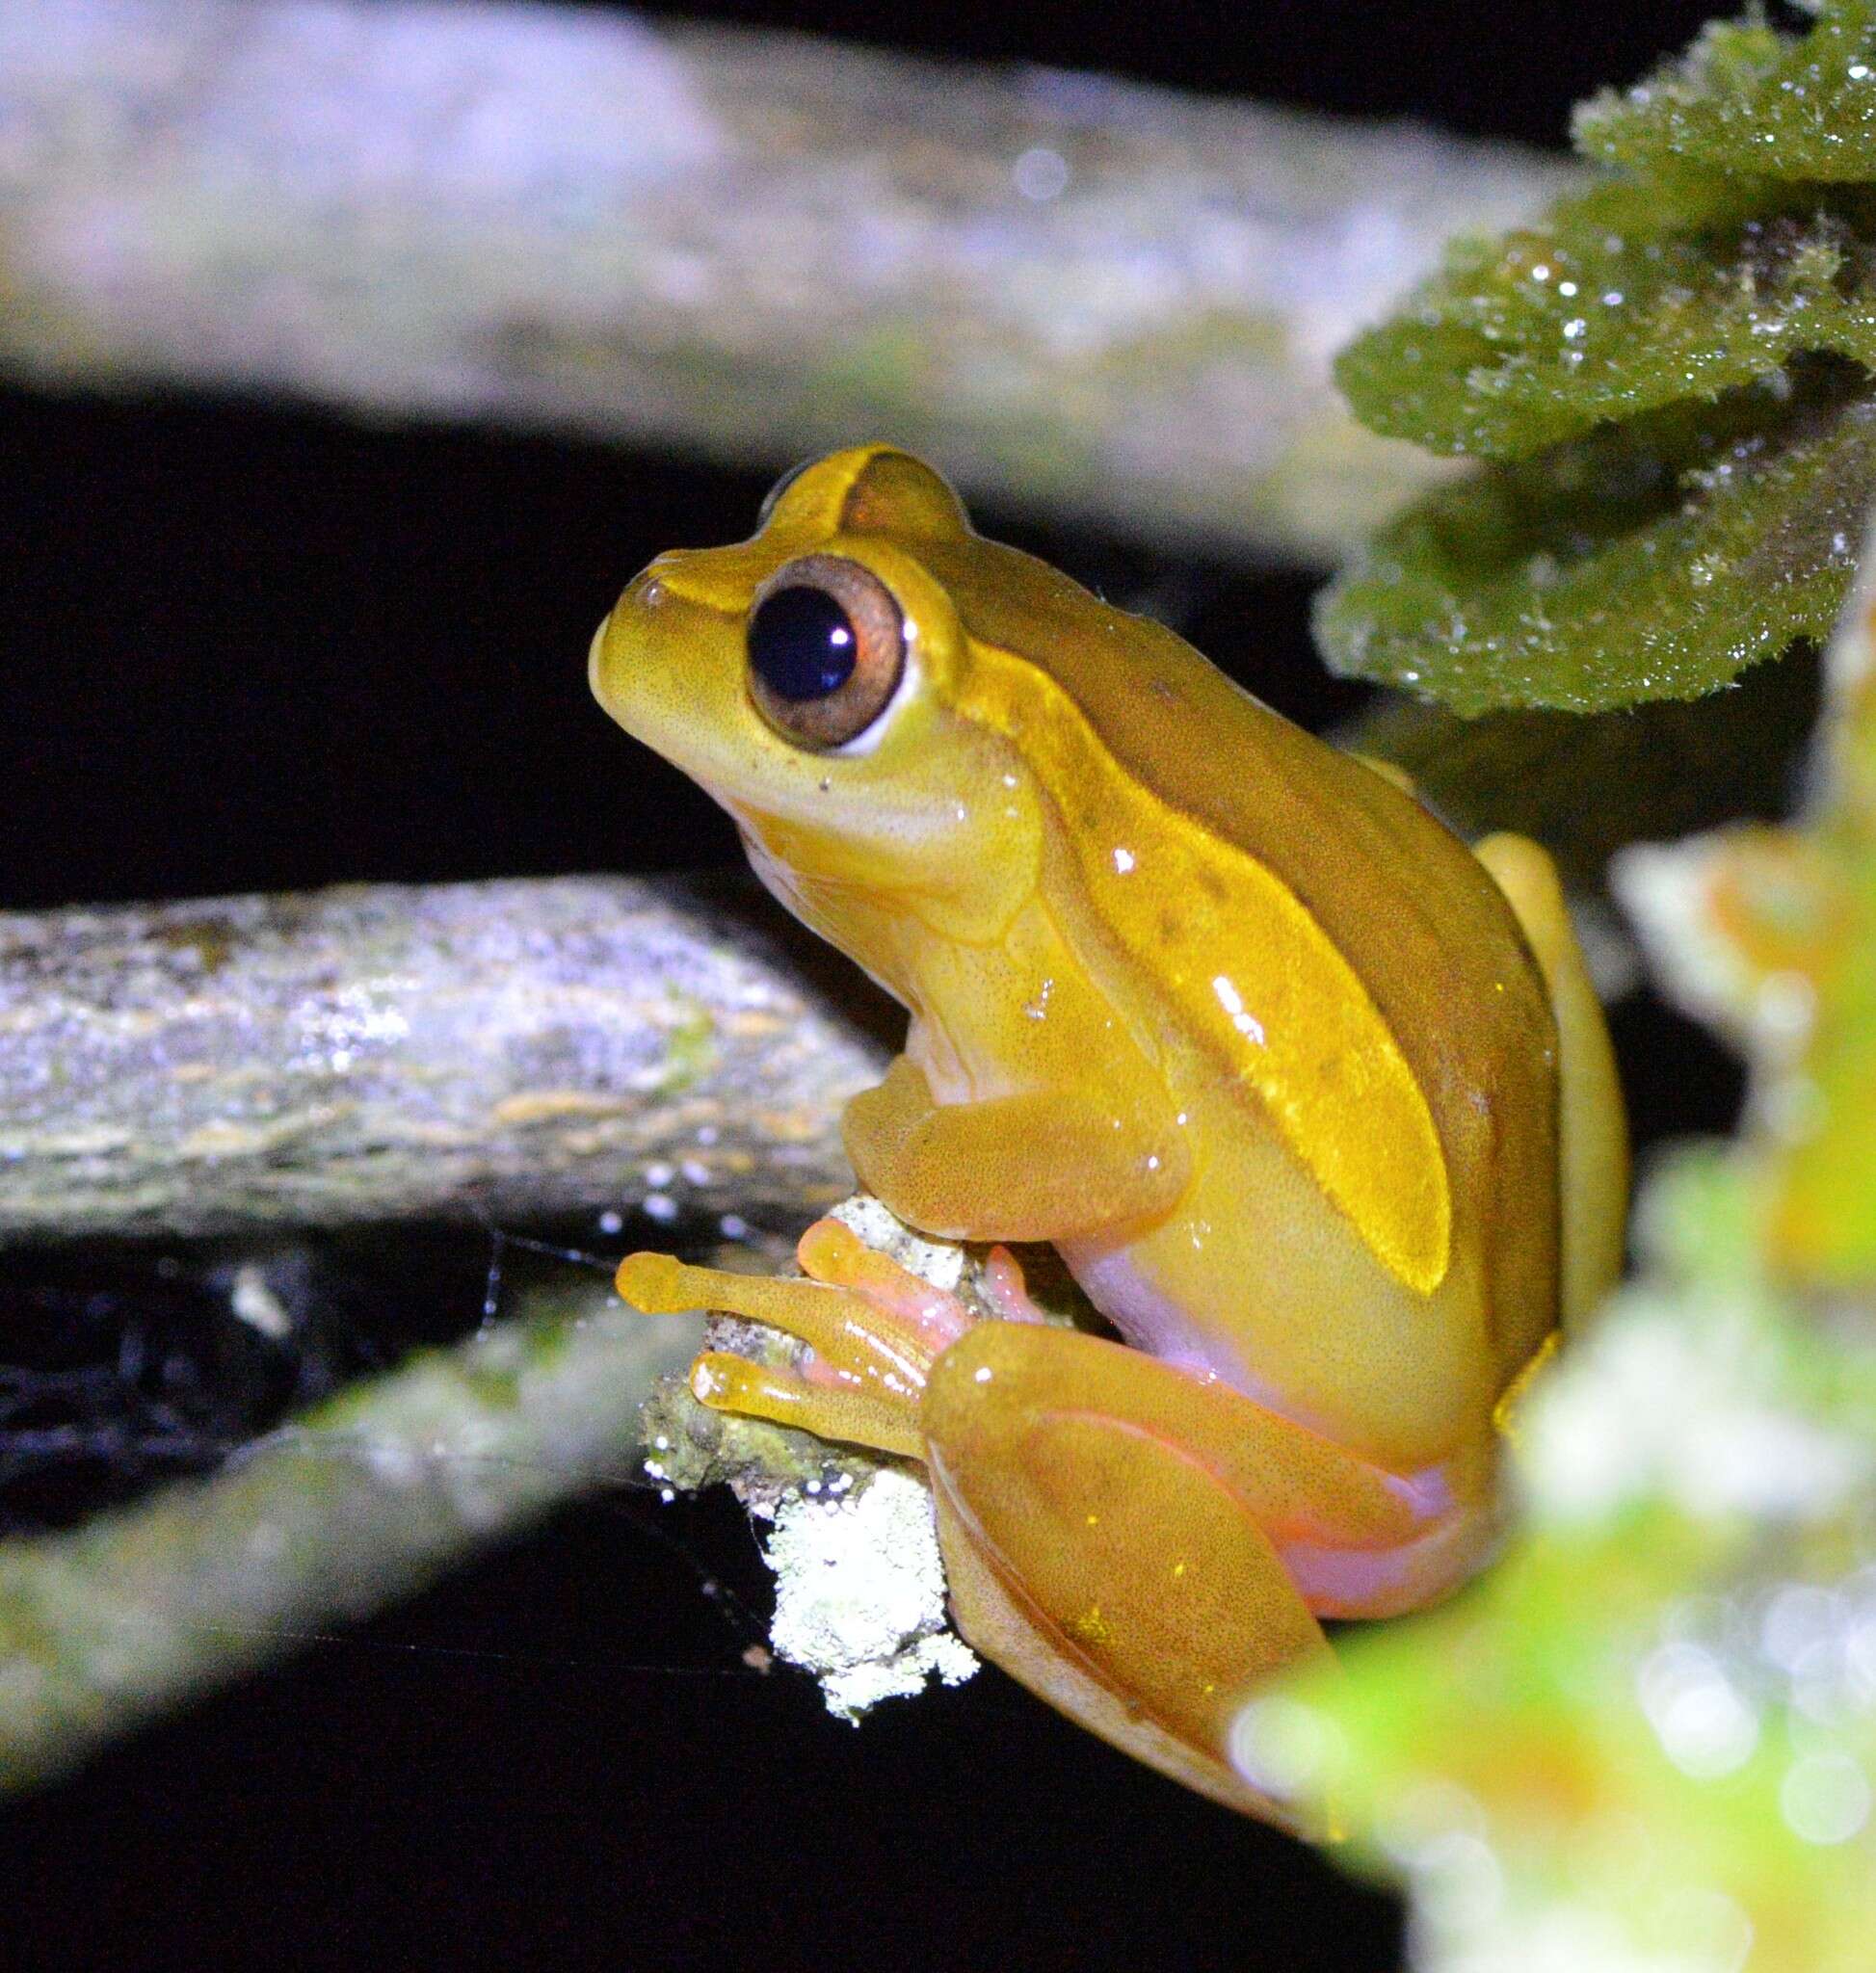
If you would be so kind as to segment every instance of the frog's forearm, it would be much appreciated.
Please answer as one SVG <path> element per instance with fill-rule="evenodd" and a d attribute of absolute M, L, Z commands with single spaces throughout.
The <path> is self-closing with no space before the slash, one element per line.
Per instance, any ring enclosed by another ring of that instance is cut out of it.
<path fill-rule="evenodd" d="M 936 1105 L 923 1074 L 902 1056 L 880 1087 L 861 1092 L 849 1104 L 842 1121 L 847 1148 L 862 1183 L 908 1223 L 952 1237 L 1024 1241 L 1060 1239 L 1164 1213 L 1176 1199 L 1188 1177 L 1189 1156 L 1176 1130 L 1117 1129 L 1113 1113 L 1060 1088 L 968 1104 Z"/>

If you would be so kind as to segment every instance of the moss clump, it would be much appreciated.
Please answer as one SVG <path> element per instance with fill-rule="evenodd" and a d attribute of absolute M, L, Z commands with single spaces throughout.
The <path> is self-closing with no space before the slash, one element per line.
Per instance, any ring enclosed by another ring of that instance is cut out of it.
<path fill-rule="evenodd" d="M 1575 136 L 1602 174 L 1534 225 L 1493 242 L 1464 241 L 1400 314 L 1354 343 L 1336 372 L 1359 415 L 1378 432 L 1481 461 L 1473 476 L 1426 497 L 1381 533 L 1323 599 L 1318 634 L 1336 668 L 1406 686 L 1468 714 L 1512 706 L 1594 710 L 1706 693 L 1802 636 L 1823 637 L 1844 595 L 1876 463 L 1876 0 L 1830 0 L 1808 34 L 1787 37 L 1757 19 L 1708 28 L 1688 54 L 1644 86 L 1584 106 Z"/>

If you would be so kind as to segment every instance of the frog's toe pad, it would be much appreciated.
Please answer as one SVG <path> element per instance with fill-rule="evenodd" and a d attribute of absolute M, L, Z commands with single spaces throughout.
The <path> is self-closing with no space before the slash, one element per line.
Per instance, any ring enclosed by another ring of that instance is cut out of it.
<path fill-rule="evenodd" d="M 643 1314 L 659 1314 L 690 1311 L 700 1305 L 691 1277 L 711 1272 L 689 1268 L 667 1253 L 638 1252 L 622 1260 L 615 1276 L 615 1289 L 623 1301 Z"/>

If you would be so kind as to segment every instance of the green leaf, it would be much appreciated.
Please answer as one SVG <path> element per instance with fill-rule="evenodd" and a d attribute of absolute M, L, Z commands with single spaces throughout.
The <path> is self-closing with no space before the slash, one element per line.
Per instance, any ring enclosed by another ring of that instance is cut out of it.
<path fill-rule="evenodd" d="M 1599 424 L 1766 381 L 1775 390 L 1795 356 L 1829 352 L 1876 367 L 1875 251 L 1846 217 L 1810 198 L 1781 209 L 1735 187 L 1708 201 L 1699 229 L 1674 226 L 1637 185 L 1606 185 L 1558 209 L 1546 226 L 1454 250 L 1442 274 L 1397 318 L 1359 338 L 1337 361 L 1336 379 L 1363 422 L 1387 435 L 1414 440 L 1437 451 L 1513 460 L 1583 435 Z"/>
<path fill-rule="evenodd" d="M 1822 637 L 1842 598 L 1857 518 L 1873 483 L 1869 419 L 1876 397 L 1876 0 L 1818 0 L 1809 33 L 1785 36 L 1759 15 L 1707 29 L 1687 54 L 1637 88 L 1585 106 L 1575 135 L 1603 174 L 1534 225 L 1493 241 L 1462 241 L 1402 311 L 1344 351 L 1336 374 L 1361 418 L 1380 433 L 1486 462 L 1475 476 L 1425 498 L 1383 531 L 1324 600 L 1317 625 L 1332 666 L 1433 697 L 1467 715 L 1509 706 L 1590 710 L 1701 696 L 1802 636 Z"/>
<path fill-rule="evenodd" d="M 1876 4 L 1837 2 L 1819 10 L 1817 24 L 1803 38 L 1784 38 L 1758 18 L 1708 25 L 1683 58 L 1625 92 L 1607 91 L 1579 107 L 1572 127 L 1577 147 L 1593 157 L 1647 171 L 1690 165 L 1734 174 L 1743 169 L 1792 181 L 1861 182 L 1876 176 Z"/>
<path fill-rule="evenodd" d="M 1802 637 L 1824 638 L 1844 596 L 1876 475 L 1876 404 L 1861 396 L 1833 404 L 1826 380 L 1804 409 L 1731 402 L 1711 417 L 1612 429 L 1517 465 L 1489 467 L 1420 501 L 1374 539 L 1319 599 L 1315 632 L 1333 669 L 1434 697 L 1466 717 L 1511 706 L 1596 712 L 1650 699 L 1698 697 Z"/>

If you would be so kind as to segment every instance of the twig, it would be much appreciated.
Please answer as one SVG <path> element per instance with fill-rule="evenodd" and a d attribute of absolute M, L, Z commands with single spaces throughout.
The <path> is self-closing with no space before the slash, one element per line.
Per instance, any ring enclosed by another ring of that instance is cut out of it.
<path fill-rule="evenodd" d="M 72 1764 L 105 1739 L 417 1588 L 584 1489 L 635 1472 L 639 1410 L 661 1342 L 656 1327 L 620 1311 L 599 1289 L 591 1306 L 554 1323 L 507 1324 L 452 1353 L 436 1353 L 356 1388 L 250 1450 L 211 1480 L 172 1486 L 136 1509 L 100 1517 L 67 1536 L 0 1543 L 0 1789 L 22 1786 Z"/>
<path fill-rule="evenodd" d="M 1328 385 L 1329 355 L 1426 270 L 1450 231 L 1514 224 L 1558 186 L 1567 167 L 1508 146 L 1460 143 L 1408 126 L 1365 127 L 1063 72 L 975 69 L 779 36 L 693 29 L 541 7 L 165 0 L 12 0 L 0 13 L 0 368 L 63 385 L 149 382 L 291 393 L 356 411 L 577 430 L 772 467 L 829 445 L 880 435 L 930 451 L 973 494 L 1140 536 L 1326 562 L 1438 466 L 1354 428 Z"/>

